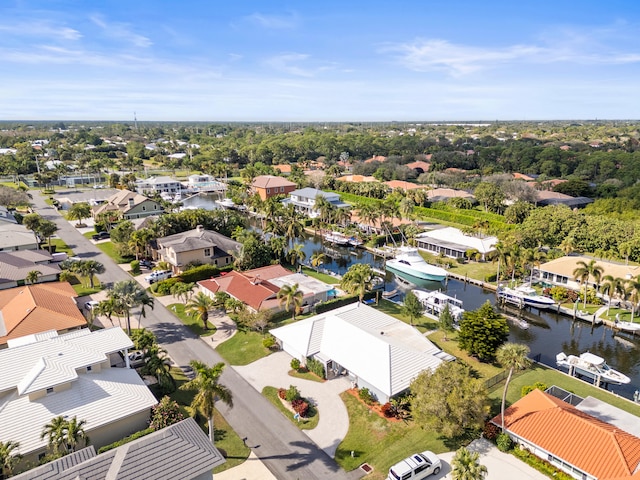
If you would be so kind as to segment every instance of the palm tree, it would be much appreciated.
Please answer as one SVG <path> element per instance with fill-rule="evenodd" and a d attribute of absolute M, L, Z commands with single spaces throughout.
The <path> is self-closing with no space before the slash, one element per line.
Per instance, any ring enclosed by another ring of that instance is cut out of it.
<path fill-rule="evenodd" d="M 23 456 L 13 451 L 18 449 L 20 445 L 19 442 L 10 441 L 0 442 L 0 477 L 7 478 L 13 474 L 13 470 L 22 457 Z"/>
<path fill-rule="evenodd" d="M 634 279 L 628 280 L 626 284 L 626 292 L 628 297 L 632 304 L 631 313 L 631 321 L 633 324 L 635 311 L 640 301 L 640 275 Z"/>
<path fill-rule="evenodd" d="M 39 270 L 33 270 L 28 272 L 24 280 L 28 283 L 33 284 L 37 283 L 39 279 L 42 274 Z"/>
<path fill-rule="evenodd" d="M 625 296 L 625 283 L 623 279 L 614 277 L 611 275 L 607 275 L 602 278 L 603 282 L 602 284 L 601 291 L 604 295 L 607 295 L 608 299 L 607 316 L 609 313 L 612 299 L 615 295 L 619 295 L 621 297 Z"/>
<path fill-rule="evenodd" d="M 505 430 L 504 421 L 504 415 L 507 392 L 514 370 L 521 370 L 527 367 L 531 362 L 528 356 L 530 350 L 528 346 L 522 344 L 510 343 L 505 343 L 497 350 L 496 355 L 497 360 L 503 368 L 509 369 L 509 373 L 505 383 L 502 397 L 501 412 L 501 425 L 503 434 Z"/>
<path fill-rule="evenodd" d="M 37 233 L 41 235 L 47 239 L 48 249 L 50 254 L 52 251 L 51 238 L 55 233 L 58 229 L 57 225 L 52 221 L 44 219 L 40 221 L 38 226 Z"/>
<path fill-rule="evenodd" d="M 209 367 L 205 364 L 196 360 L 192 360 L 190 364 L 196 375 L 196 377 L 180 386 L 180 390 L 191 390 L 197 392 L 192 401 L 191 407 L 194 411 L 200 411 L 208 420 L 210 442 L 214 443 L 214 420 L 213 420 L 216 398 L 218 398 L 228 405 L 232 407 L 232 395 L 230 390 L 223 385 L 218 383 L 219 378 L 225 366 L 225 363 L 218 363 L 212 367 Z"/>
<path fill-rule="evenodd" d="M 171 365 L 166 353 L 166 351 L 154 343 L 149 347 L 145 353 L 146 359 L 143 369 L 144 373 L 155 377 L 164 393 L 169 393 L 175 391 L 176 385 L 175 380 L 171 374 Z"/>
<path fill-rule="evenodd" d="M 360 302 L 362 302 L 366 292 L 372 288 L 373 271 L 370 265 L 366 264 L 355 264 L 350 267 L 341 280 L 340 287 L 352 294 L 358 293 Z"/>
<path fill-rule="evenodd" d="M 144 311 L 144 306 L 153 306 L 153 299 L 148 294 L 135 280 L 118 281 L 112 289 L 108 291 L 107 298 L 113 301 L 113 312 L 123 315 L 126 319 L 127 329 L 128 334 L 131 334 L 130 314 L 132 309 L 141 305 L 142 309 L 141 316 Z"/>
<path fill-rule="evenodd" d="M 292 320 L 295 321 L 296 311 L 302 306 L 304 294 L 299 288 L 299 286 L 297 283 L 293 285 L 283 285 L 277 294 L 277 298 L 280 300 L 280 306 L 284 303 L 286 311 L 292 311 Z"/>
<path fill-rule="evenodd" d="M 487 468 L 479 463 L 479 452 L 470 452 L 466 447 L 462 447 L 457 450 L 455 455 L 451 462 L 452 470 L 452 478 L 455 480 L 483 480 L 487 474 Z"/>
<path fill-rule="evenodd" d="M 105 273 L 105 268 L 103 264 L 95 260 L 83 260 L 79 262 L 73 262 L 77 265 L 75 267 L 76 271 L 85 277 L 88 278 L 91 289 L 94 287 L 94 279 L 96 275 Z"/>
<path fill-rule="evenodd" d="M 44 426 L 41 435 L 41 439 L 47 438 L 49 447 L 52 451 L 54 455 L 58 455 L 61 449 L 65 444 L 66 425 L 67 423 L 63 416 L 56 416 L 49 423 Z"/>
<path fill-rule="evenodd" d="M 570 235 L 570 236 L 565 237 L 559 246 L 565 255 L 568 255 L 577 249 L 577 243 L 574 237 Z"/>
<path fill-rule="evenodd" d="M 152 346 L 156 344 L 156 338 L 154 334 L 150 331 L 144 328 L 132 332 L 131 339 L 133 341 L 135 349 L 142 351 L 146 353 L 150 350 Z"/>
<path fill-rule="evenodd" d="M 208 330 L 208 325 L 209 311 L 215 308 L 215 303 L 211 298 L 202 292 L 198 292 L 195 296 L 192 297 L 186 305 L 185 312 L 191 314 L 194 318 L 198 318 L 202 321 L 204 330 Z"/>
<path fill-rule="evenodd" d="M 74 203 L 70 208 L 67 214 L 67 218 L 70 220 L 78 220 L 77 226 L 81 225 L 83 219 L 91 217 L 91 208 L 88 203 L 84 202 L 80 203 Z"/>
<path fill-rule="evenodd" d="M 173 297 L 179 299 L 177 300 L 182 300 L 183 303 L 186 303 L 192 294 L 196 283 L 191 283 L 177 282 L 171 287 L 170 291 Z"/>
<path fill-rule="evenodd" d="M 318 271 L 319 266 L 323 264 L 323 263 L 326 258 L 323 252 L 319 251 L 313 253 L 310 260 L 311 261 L 311 265 Z"/>
<path fill-rule="evenodd" d="M 143 256 L 147 247 L 149 243 L 153 238 L 153 235 L 150 229 L 144 228 L 132 232 L 128 242 L 128 246 L 134 251 L 136 260 Z"/>
<path fill-rule="evenodd" d="M 584 303 L 583 308 L 586 308 L 587 290 L 589 280 L 593 277 L 596 284 L 599 285 L 602 274 L 604 270 L 602 266 L 596 264 L 596 260 L 591 259 L 588 264 L 584 261 L 580 261 L 576 262 L 577 267 L 574 269 L 573 273 L 574 279 L 584 284 Z"/>
<path fill-rule="evenodd" d="M 86 422 L 85 420 L 78 421 L 75 415 L 72 419 L 66 422 L 65 433 L 65 441 L 70 451 L 70 452 L 74 452 L 81 440 L 85 446 L 89 444 L 89 438 L 86 433 L 84 429 Z"/>
<path fill-rule="evenodd" d="M 305 245 L 297 243 L 293 245 L 293 246 L 289 251 L 287 255 L 290 264 L 297 270 L 299 263 L 303 262 L 306 258 L 306 254 L 303 249 Z"/>

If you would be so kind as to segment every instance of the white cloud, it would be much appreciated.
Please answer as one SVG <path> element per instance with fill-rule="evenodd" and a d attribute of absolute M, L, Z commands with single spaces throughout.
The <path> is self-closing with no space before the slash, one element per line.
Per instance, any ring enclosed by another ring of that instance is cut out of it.
<path fill-rule="evenodd" d="M 333 68 L 333 66 L 328 64 L 316 66 L 309 65 L 310 56 L 308 54 L 294 53 L 288 53 L 284 54 L 278 55 L 266 59 L 264 63 L 274 69 L 281 72 L 296 76 L 305 77 L 313 77 L 322 72 Z"/>
<path fill-rule="evenodd" d="M 268 29 L 292 29 L 298 26 L 299 20 L 298 16 L 296 14 L 282 15 L 272 15 L 259 13 L 255 13 L 245 18 L 250 22 Z"/>
<path fill-rule="evenodd" d="M 640 62 L 640 53 L 628 53 L 612 51 L 606 51 L 602 48 L 589 51 L 583 42 L 568 43 L 560 42 L 558 47 L 519 44 L 500 48 L 480 47 L 453 43 L 440 39 L 419 39 L 413 42 L 387 45 L 380 49 L 381 53 L 395 53 L 399 62 L 407 68 L 418 72 L 443 71 L 451 76 L 458 77 L 507 64 L 524 63 L 534 64 L 569 63 L 585 65 L 609 65 L 635 63 Z"/>
<path fill-rule="evenodd" d="M 150 47 L 153 43 L 148 37 L 136 33 L 132 31 L 129 25 L 122 23 L 109 23 L 104 19 L 102 15 L 93 15 L 89 17 L 92 22 L 103 30 L 107 36 L 128 42 L 137 47 L 142 48 Z"/>
<path fill-rule="evenodd" d="M 26 22 L 7 24 L 0 24 L 0 32 L 5 32 L 17 37 L 45 38 L 69 40 L 73 41 L 78 40 L 84 36 L 79 31 L 69 27 L 56 25 L 47 21 L 34 21 L 30 22 Z"/>

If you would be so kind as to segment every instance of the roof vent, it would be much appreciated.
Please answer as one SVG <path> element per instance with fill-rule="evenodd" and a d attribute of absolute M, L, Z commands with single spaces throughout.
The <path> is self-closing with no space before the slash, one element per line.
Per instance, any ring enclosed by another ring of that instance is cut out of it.
<path fill-rule="evenodd" d="M 381 330 L 380 335 L 384 335 L 384 331 L 382 331 Z"/>

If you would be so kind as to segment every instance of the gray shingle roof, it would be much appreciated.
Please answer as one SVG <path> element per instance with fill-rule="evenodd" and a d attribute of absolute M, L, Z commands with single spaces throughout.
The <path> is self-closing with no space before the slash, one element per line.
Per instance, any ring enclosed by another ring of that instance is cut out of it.
<path fill-rule="evenodd" d="M 158 244 L 163 248 L 172 248 L 176 253 L 190 251 L 199 249 L 216 247 L 225 252 L 237 252 L 241 244 L 219 233 L 213 231 L 196 228 L 195 229 L 158 239 Z"/>
<path fill-rule="evenodd" d="M 191 417 L 180 422 L 99 455 L 95 456 L 95 452 L 76 456 L 71 462 L 65 457 L 12 478 L 19 480 L 30 480 L 54 478 L 58 480 L 105 480 L 109 479 L 128 480 L 184 480 L 193 479 L 226 461 Z M 50 475 L 55 470 L 55 476 Z"/>

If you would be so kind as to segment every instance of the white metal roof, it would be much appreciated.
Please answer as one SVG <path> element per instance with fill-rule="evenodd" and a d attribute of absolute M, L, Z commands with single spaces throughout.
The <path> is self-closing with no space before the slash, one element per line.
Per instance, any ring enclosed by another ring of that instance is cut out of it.
<path fill-rule="evenodd" d="M 157 401 L 135 370 L 120 368 L 107 368 L 100 371 L 80 374 L 72 387 L 40 398 L 31 402 L 28 395 L 18 396 L 16 391 L 0 394 L 0 441 L 14 440 L 20 443 L 19 452 L 23 455 L 47 446 L 46 439 L 42 440 L 40 435 L 44 426 L 53 418 L 60 415 L 69 419 L 75 417 L 86 422 L 85 432 L 91 437 L 91 431 L 95 429 L 151 408 Z"/>
<path fill-rule="evenodd" d="M 424 369 L 435 369 L 443 360 L 438 355 L 441 351 L 414 328 L 369 306 L 356 303 L 270 331 L 274 336 L 307 356 L 317 354 L 335 361 L 359 377 L 386 394 L 392 396 L 408 388 L 412 380 Z"/>
<path fill-rule="evenodd" d="M 23 344 L 0 350 L 0 392 L 17 388 L 19 394 L 23 395 L 77 379 L 76 369 L 99 363 L 106 360 L 108 354 L 133 347 L 133 343 L 120 327 L 115 327 L 92 332 L 86 328 L 60 335 L 48 331 L 45 335 L 33 335 L 20 339 Z"/>
<path fill-rule="evenodd" d="M 484 254 L 494 250 L 494 246 L 498 241 L 497 237 L 487 237 L 483 238 L 466 235 L 459 229 L 451 227 L 442 228 L 420 234 L 417 238 L 424 239 L 429 238 L 438 241 L 443 241 L 458 244 L 466 247 L 469 249 L 475 249 Z"/>
<path fill-rule="evenodd" d="M 292 274 L 277 278 L 270 279 L 269 282 L 281 288 L 285 285 L 291 286 L 297 284 L 304 295 L 313 295 L 327 292 L 333 289 L 334 287 L 309 276 L 299 273 Z"/>

